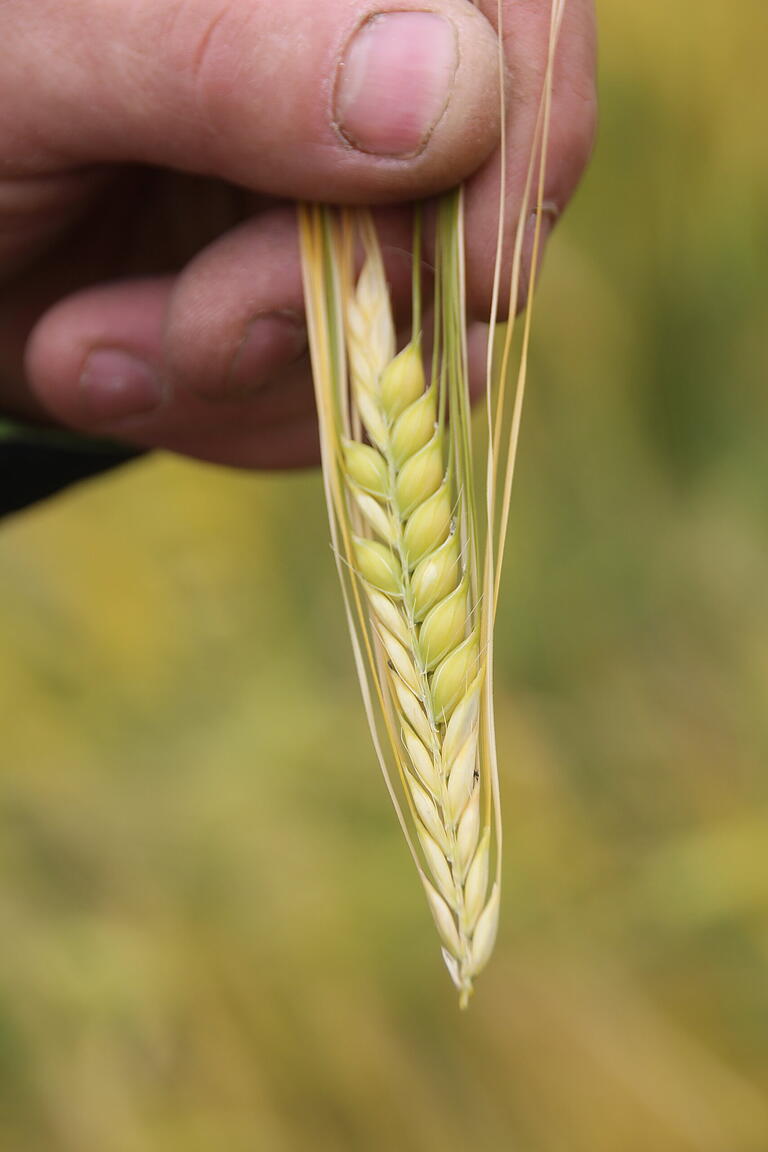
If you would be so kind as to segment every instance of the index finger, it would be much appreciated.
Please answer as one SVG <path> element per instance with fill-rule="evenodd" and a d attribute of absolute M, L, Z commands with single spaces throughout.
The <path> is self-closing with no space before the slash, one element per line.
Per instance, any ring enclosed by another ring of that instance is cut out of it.
<path fill-rule="evenodd" d="M 491 297 L 499 215 L 499 194 L 502 162 L 505 166 L 504 240 L 502 274 L 502 315 L 509 307 L 507 293 L 516 229 L 521 210 L 540 101 L 544 85 L 550 35 L 551 4 L 536 0 L 503 0 L 501 7 L 503 54 L 505 70 L 506 149 L 503 157 L 499 148 L 466 185 L 467 267 L 467 304 L 471 316 L 487 318 Z M 547 213 L 541 224 L 543 240 L 571 198 L 592 152 L 596 126 L 596 30 L 593 0 L 566 0 L 556 51 L 544 197 Z M 494 26 L 498 27 L 499 0 L 479 0 L 477 5 Z M 529 220 L 523 256 L 524 264 L 530 260 L 533 235 L 533 219 Z"/>

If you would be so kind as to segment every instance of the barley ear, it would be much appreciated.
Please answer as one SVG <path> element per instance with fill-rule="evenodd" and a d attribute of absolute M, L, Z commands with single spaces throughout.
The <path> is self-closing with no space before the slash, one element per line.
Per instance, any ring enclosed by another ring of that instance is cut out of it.
<path fill-rule="evenodd" d="M 494 353 L 505 239 L 505 162 L 500 163 L 500 209 L 487 358 L 483 468 L 474 467 L 466 332 L 463 192 L 459 189 L 439 197 L 435 214 L 433 336 L 429 349 L 422 345 L 421 209 L 414 209 L 411 337 L 398 349 L 384 261 L 373 219 L 366 211 L 301 206 L 299 215 L 304 291 L 331 540 L 365 709 L 377 758 L 435 921 L 446 965 L 465 1008 L 475 979 L 492 954 L 499 919 L 502 837 L 493 704 L 493 634 L 526 377 L 551 115 L 554 57 L 566 0 L 551 0 L 549 45 L 543 86 L 512 248 L 509 300 L 519 299 L 523 246 L 532 210 L 536 219 L 522 339 L 514 344 L 515 316 L 508 317 L 500 355 Z M 499 3 L 499 89 L 503 152 L 506 147 L 502 7 Z"/>

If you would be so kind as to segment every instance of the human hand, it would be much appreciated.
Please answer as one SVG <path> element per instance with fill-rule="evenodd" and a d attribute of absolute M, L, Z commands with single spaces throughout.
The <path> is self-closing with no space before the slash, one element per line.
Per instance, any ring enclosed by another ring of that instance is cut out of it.
<path fill-rule="evenodd" d="M 467 283 L 470 320 L 486 319 L 495 247 L 499 158 L 495 0 L 423 0 L 416 11 L 404 0 L 376 6 L 362 0 L 134 0 L 7 1 L 0 6 L 0 392 L 0 410 L 15 416 L 243 467 L 289 467 L 313 461 L 317 451 L 294 209 L 292 199 L 389 206 L 423 197 L 467 179 Z M 562 210 L 586 164 L 595 127 L 593 0 L 570 0 L 566 8 L 556 72 L 546 200 Z M 547 50 L 550 6 L 541 0 L 504 0 L 509 119 L 507 216 L 512 230 L 517 219 Z M 407 212 L 387 206 L 382 215 L 396 305 L 408 296 Z"/>

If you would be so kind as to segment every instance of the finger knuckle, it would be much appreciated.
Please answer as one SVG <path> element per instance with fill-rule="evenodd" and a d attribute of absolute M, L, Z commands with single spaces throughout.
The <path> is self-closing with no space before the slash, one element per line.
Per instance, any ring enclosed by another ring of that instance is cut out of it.
<path fill-rule="evenodd" d="M 223 0 L 219 3 L 181 3 L 175 6 L 165 28 L 166 49 L 162 54 L 182 79 L 192 114 L 215 131 L 220 121 L 222 103 L 231 87 L 236 68 L 233 56 L 236 46 L 242 41 L 242 6 L 230 0 Z"/>

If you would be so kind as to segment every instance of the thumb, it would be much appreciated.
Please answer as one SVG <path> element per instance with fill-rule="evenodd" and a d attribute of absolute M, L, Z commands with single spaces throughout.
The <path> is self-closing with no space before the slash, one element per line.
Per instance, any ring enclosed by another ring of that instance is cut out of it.
<path fill-rule="evenodd" d="M 464 179 L 492 151 L 498 134 L 496 38 L 485 18 L 465 0 L 425 0 L 410 8 L 407 0 L 385 0 L 373 10 L 368 0 L 195 0 L 82 0 L 67 4 L 43 2 L 34 5 L 0 4 L 0 41 L 5 45 L 0 66 L 0 134 L 6 171 L 25 176 L 101 162 L 141 162 L 217 176 L 267 194 L 342 202 L 377 201 L 425 195 Z"/>

